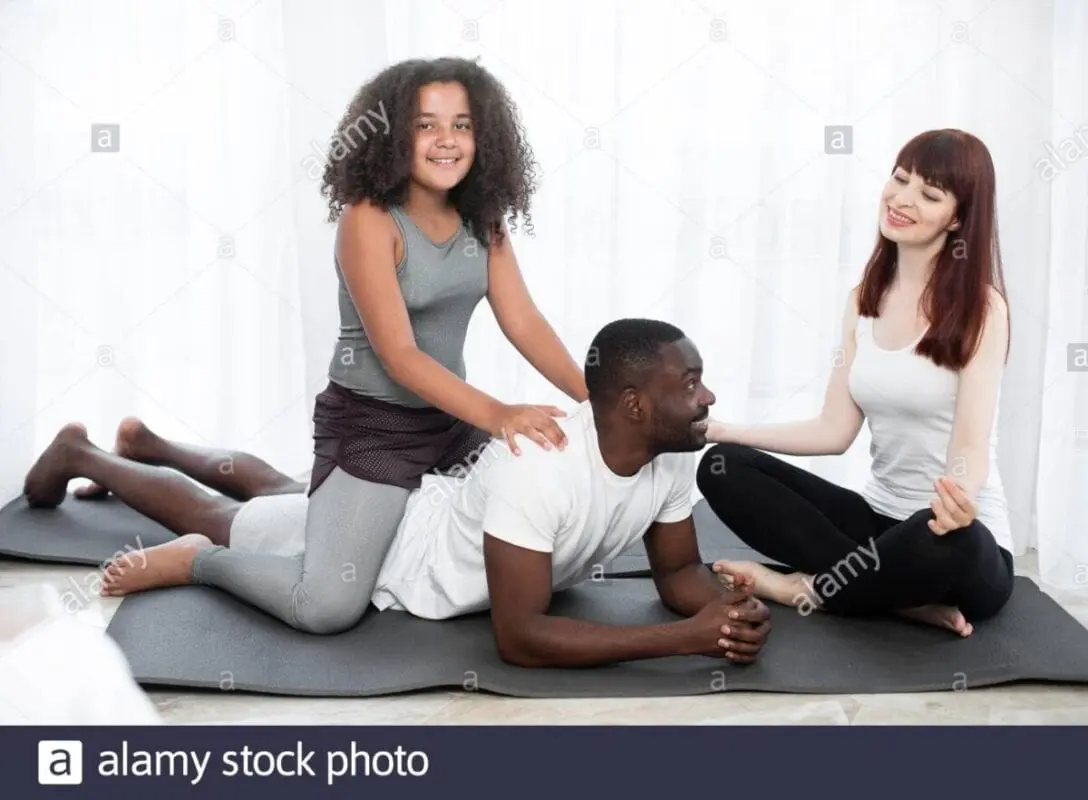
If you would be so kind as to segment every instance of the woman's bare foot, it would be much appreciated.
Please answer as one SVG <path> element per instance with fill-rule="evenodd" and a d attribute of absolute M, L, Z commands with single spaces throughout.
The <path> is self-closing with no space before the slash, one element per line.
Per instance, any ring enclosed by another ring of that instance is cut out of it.
<path fill-rule="evenodd" d="M 950 630 L 963 637 L 970 636 L 973 631 L 973 626 L 965 618 L 958 608 L 942 605 L 929 605 L 914 608 L 901 610 L 897 613 L 903 617 Z"/>
<path fill-rule="evenodd" d="M 201 534 L 185 534 L 170 542 L 142 550 L 134 551 L 116 558 L 106 567 L 100 594 L 104 596 L 122 596 L 152 589 L 189 584 L 192 561 L 198 550 L 214 545 L 209 538 Z"/>
<path fill-rule="evenodd" d="M 811 605 L 818 605 L 810 586 L 806 582 L 807 576 L 800 573 L 784 574 L 771 569 L 765 565 L 752 561 L 736 562 L 722 560 L 714 563 L 713 570 L 725 586 L 731 589 L 738 588 L 738 577 L 744 576 L 746 584 L 752 585 L 754 594 L 761 599 L 769 600 L 788 606 L 798 606 L 804 603 Z"/>
<path fill-rule="evenodd" d="M 68 483 L 78 476 L 76 464 L 76 460 L 81 452 L 92 446 L 88 439 L 86 427 L 79 423 L 70 423 L 62 428 L 28 472 L 24 485 L 24 494 L 30 506 L 36 508 L 54 508 L 66 498 Z"/>
<path fill-rule="evenodd" d="M 114 454 L 124 458 L 141 462 L 151 458 L 157 436 L 137 417 L 126 417 L 120 422 L 115 437 Z M 72 495 L 80 499 L 98 499 L 109 494 L 109 490 L 93 482 L 75 490 Z"/>

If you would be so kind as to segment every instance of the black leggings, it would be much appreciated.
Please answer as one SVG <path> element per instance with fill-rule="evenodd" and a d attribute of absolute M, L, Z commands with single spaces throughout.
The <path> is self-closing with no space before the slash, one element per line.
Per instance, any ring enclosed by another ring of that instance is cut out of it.
<path fill-rule="evenodd" d="M 861 495 L 836 485 L 759 450 L 734 444 L 717 444 L 705 452 L 698 467 L 697 484 L 709 506 L 724 523 L 754 550 L 795 570 L 815 576 L 813 587 L 825 611 L 846 615 L 872 615 L 931 604 L 955 605 L 969 621 L 986 619 L 999 612 L 1011 596 L 1014 575 L 1012 555 L 997 543 L 988 529 L 976 519 L 969 526 L 938 537 L 926 525 L 935 516 L 928 507 L 901 521 L 876 513 Z"/>

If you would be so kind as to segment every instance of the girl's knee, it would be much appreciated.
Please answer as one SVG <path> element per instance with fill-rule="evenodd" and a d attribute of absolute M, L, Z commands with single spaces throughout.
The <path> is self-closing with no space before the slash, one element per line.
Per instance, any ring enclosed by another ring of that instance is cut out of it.
<path fill-rule="evenodd" d="M 359 603 L 353 598 L 334 598 L 327 597 L 311 599 L 300 605 L 295 612 L 295 628 L 311 634 L 324 635 L 342 633 L 356 626 L 361 620 L 369 604 L 369 599 L 364 603 Z"/>
<path fill-rule="evenodd" d="M 294 601 L 294 627 L 312 634 L 333 634 L 346 631 L 359 623 L 369 605 L 372 589 L 362 584 L 366 582 L 348 578 L 343 574 L 324 575 L 322 580 L 305 579 L 296 590 Z"/>

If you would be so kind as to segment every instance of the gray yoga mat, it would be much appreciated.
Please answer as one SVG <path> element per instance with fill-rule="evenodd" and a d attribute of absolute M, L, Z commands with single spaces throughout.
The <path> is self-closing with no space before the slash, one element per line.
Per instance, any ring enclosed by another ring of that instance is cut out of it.
<path fill-rule="evenodd" d="M 0 556 L 45 562 L 55 562 L 82 565 L 101 565 L 126 552 L 167 542 L 175 538 L 173 533 L 111 495 L 103 499 L 79 500 L 71 495 L 55 509 L 30 509 L 22 497 L 8 503 L 0 512 Z M 694 516 L 703 559 L 708 563 L 721 559 L 770 561 L 749 548 L 719 521 L 703 500 L 695 505 Z M 604 569 L 607 577 L 649 576 L 649 566 L 643 544 L 639 542 Z"/>
<path fill-rule="evenodd" d="M 22 495 L 0 509 L 0 555 L 25 560 L 81 565 L 101 565 L 107 563 L 117 555 L 164 543 L 177 538 L 169 530 L 136 511 L 112 495 L 99 499 L 79 500 L 70 494 L 61 504 L 51 509 L 31 509 Z"/>
<path fill-rule="evenodd" d="M 744 667 L 706 656 L 669 657 L 587 669 L 544 669 L 511 667 L 498 659 L 487 614 L 439 622 L 417 619 L 399 611 L 372 612 L 355 628 L 333 637 L 302 634 L 225 594 L 206 587 L 188 586 L 133 595 L 123 601 L 107 630 L 127 657 L 136 679 L 145 686 L 170 686 L 302 696 L 374 696 L 428 689 L 451 688 L 533 698 L 686 696 L 736 690 L 820 694 L 952 691 L 1018 681 L 1088 683 L 1088 631 L 1027 579 L 1018 577 L 1012 599 L 1001 616 L 977 625 L 974 635 L 964 640 L 947 631 L 897 619 L 877 620 L 844 619 L 822 614 L 805 616 L 782 606 L 772 606 L 773 629 L 759 662 Z M 631 578 L 587 583 L 556 596 L 550 613 L 612 624 L 647 625 L 678 619 L 658 602 L 651 579 Z"/>

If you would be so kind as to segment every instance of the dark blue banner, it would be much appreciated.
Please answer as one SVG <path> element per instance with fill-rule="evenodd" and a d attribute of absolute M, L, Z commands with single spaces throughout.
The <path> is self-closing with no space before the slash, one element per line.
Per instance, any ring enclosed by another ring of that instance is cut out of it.
<path fill-rule="evenodd" d="M 309 797 L 437 798 L 464 791 L 469 798 L 503 798 L 661 797 L 695 790 L 709 796 L 756 798 L 815 795 L 821 790 L 840 798 L 1044 797 L 1059 792 L 1068 797 L 1084 796 L 1088 783 L 1084 765 L 1088 739 L 1084 728 L 700 727 L 228 727 L 185 726 L 134 728 L 0 728 L 0 768 L 4 797 L 77 796 L 127 798 L 240 797 L 236 792 L 259 788 L 263 799 Z"/>

